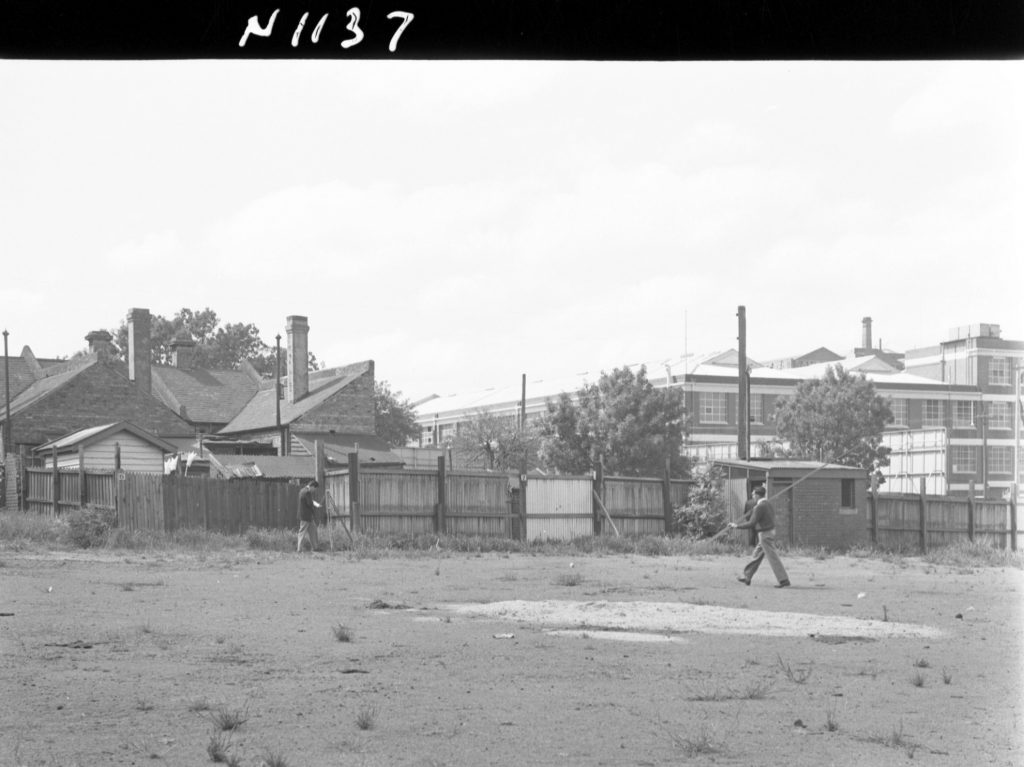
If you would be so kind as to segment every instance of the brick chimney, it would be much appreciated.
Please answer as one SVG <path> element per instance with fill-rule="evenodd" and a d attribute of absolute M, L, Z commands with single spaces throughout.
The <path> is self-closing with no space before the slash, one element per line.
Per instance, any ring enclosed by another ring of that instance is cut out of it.
<path fill-rule="evenodd" d="M 140 308 L 132 308 L 127 317 L 128 332 L 128 358 L 129 380 L 135 384 L 137 391 L 151 393 L 151 367 L 150 348 L 151 318 L 148 309 Z"/>
<path fill-rule="evenodd" d="M 172 366 L 182 370 L 192 370 L 193 354 L 196 342 L 190 338 L 181 335 L 174 338 L 171 343 Z"/>
<path fill-rule="evenodd" d="M 97 330 L 89 333 L 85 338 L 89 345 L 89 352 L 97 355 L 98 359 L 102 361 L 109 359 L 112 336 L 110 333 L 104 330 Z"/>
<path fill-rule="evenodd" d="M 294 403 L 302 399 L 309 392 L 308 347 L 308 335 L 309 327 L 307 317 L 294 315 L 286 318 L 287 350 L 287 361 L 288 371 L 286 383 L 286 402 Z"/>
<path fill-rule="evenodd" d="M 872 348 L 872 328 L 871 330 L 872 321 L 870 317 L 864 317 L 862 320 L 862 341 L 861 348 L 866 349 L 871 349 Z"/>

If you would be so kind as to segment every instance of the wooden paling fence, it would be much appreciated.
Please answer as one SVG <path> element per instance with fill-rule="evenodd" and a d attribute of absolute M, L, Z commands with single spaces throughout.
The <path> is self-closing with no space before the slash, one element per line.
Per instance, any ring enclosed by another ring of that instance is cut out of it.
<path fill-rule="evenodd" d="M 438 470 L 370 470 L 355 468 L 325 473 L 323 485 L 331 518 L 355 532 L 389 534 L 436 534 L 562 540 L 598 534 L 659 535 L 673 532 L 672 509 L 686 504 L 690 481 L 646 478 L 529 475 L 524 483 L 520 476 L 485 472 L 447 472 L 440 461 Z M 225 480 L 202 477 L 139 474 L 121 471 L 63 470 L 24 468 L 25 504 L 27 510 L 52 516 L 86 505 L 116 511 L 119 525 L 125 529 L 167 531 L 197 528 L 229 534 L 243 534 L 248 528 L 296 529 L 298 484 L 253 480 Z M 920 550 L 966 541 L 977 541 L 1001 548 L 1018 550 L 1020 530 L 1015 493 L 1007 501 L 958 496 L 932 496 L 921 494 L 870 493 L 869 539 L 881 548 Z"/>
<path fill-rule="evenodd" d="M 926 552 L 931 548 L 967 541 L 986 543 L 994 547 L 1018 551 L 1020 529 L 1015 492 L 1006 500 L 979 499 L 969 496 L 940 496 L 926 495 L 923 491 L 917 494 L 899 493 L 875 493 L 869 495 L 869 512 L 870 538 L 873 543 L 885 549 L 908 549 Z"/>

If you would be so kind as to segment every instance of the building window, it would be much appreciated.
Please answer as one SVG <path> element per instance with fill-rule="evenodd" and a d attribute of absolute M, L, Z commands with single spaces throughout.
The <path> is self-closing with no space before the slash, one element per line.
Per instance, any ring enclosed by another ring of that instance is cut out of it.
<path fill-rule="evenodd" d="M 897 426 L 907 426 L 909 422 L 908 419 L 908 401 L 904 398 L 894 398 L 890 400 L 890 406 L 893 416 L 891 424 Z"/>
<path fill-rule="evenodd" d="M 434 441 L 434 432 L 433 427 L 423 427 L 422 432 L 422 445 L 427 446 L 432 445 Z"/>
<path fill-rule="evenodd" d="M 988 449 L 988 463 L 987 470 L 989 474 L 1004 474 L 1011 475 L 1013 471 L 1013 448 L 1008 446 L 990 446 Z"/>
<path fill-rule="evenodd" d="M 992 429 L 1011 429 L 1012 417 L 1010 403 L 1004 402 L 990 402 L 987 407 L 988 426 Z"/>
<path fill-rule="evenodd" d="M 972 446 L 958 445 L 951 446 L 952 472 L 959 474 L 975 474 L 977 470 L 976 455 L 976 448 Z"/>
<path fill-rule="evenodd" d="M 922 422 L 922 426 L 926 428 L 944 427 L 943 408 L 943 402 L 940 400 L 923 400 Z"/>
<path fill-rule="evenodd" d="M 727 409 L 728 395 L 723 392 L 702 392 L 700 395 L 700 422 L 707 424 L 723 424 L 727 423 Z"/>
<path fill-rule="evenodd" d="M 851 479 L 841 479 L 841 508 L 856 508 L 855 489 L 855 480 Z"/>
<path fill-rule="evenodd" d="M 989 385 L 1002 386 L 1009 385 L 1011 381 L 1009 358 L 1005 357 L 992 357 L 989 361 L 989 376 L 988 381 Z"/>
<path fill-rule="evenodd" d="M 757 424 L 763 424 L 763 396 L 754 394 L 750 398 L 750 422 Z"/>
<path fill-rule="evenodd" d="M 974 426 L 974 413 L 973 402 L 968 400 L 958 400 L 953 402 L 953 423 L 954 427 L 968 428 Z"/>

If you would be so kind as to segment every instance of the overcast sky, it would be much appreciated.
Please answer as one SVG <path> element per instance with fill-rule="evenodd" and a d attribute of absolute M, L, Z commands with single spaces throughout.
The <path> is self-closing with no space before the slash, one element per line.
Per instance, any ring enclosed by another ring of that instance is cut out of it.
<path fill-rule="evenodd" d="M 1024 339 L 1021 291 L 1024 280 L 1024 62 L 773 63 L 669 63 L 249 61 L 119 62 L 0 61 L 0 318 L 14 355 L 27 343 L 39 358 L 73 354 L 90 330 L 116 327 L 132 306 L 169 317 L 182 307 L 215 309 L 223 322 L 253 322 L 269 345 L 292 313 L 309 317 L 311 349 L 327 366 L 374 358 L 378 377 L 411 399 L 575 373 L 736 347 L 736 306 L 746 305 L 749 356 L 764 360 L 826 346 L 842 353 L 860 344 L 861 317 L 872 316 L 875 341 L 898 350 L 938 343 L 957 324 L 1000 323 L 1006 338 Z"/>

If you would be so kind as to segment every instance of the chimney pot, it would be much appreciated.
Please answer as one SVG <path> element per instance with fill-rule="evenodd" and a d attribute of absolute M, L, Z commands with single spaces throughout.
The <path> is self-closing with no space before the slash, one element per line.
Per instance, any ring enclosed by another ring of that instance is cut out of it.
<path fill-rule="evenodd" d="M 191 370 L 193 365 L 193 352 L 197 342 L 185 336 L 179 336 L 172 340 L 171 345 L 172 365 L 176 368 L 184 370 Z"/>
<path fill-rule="evenodd" d="M 97 330 L 89 333 L 85 338 L 89 345 L 89 351 L 98 355 L 99 359 L 106 360 L 109 356 L 112 336 L 107 330 Z"/>

